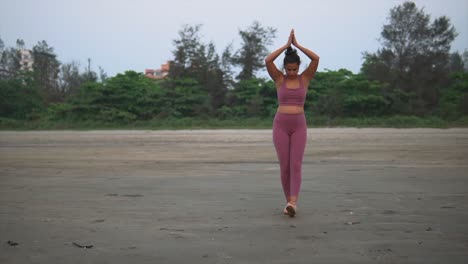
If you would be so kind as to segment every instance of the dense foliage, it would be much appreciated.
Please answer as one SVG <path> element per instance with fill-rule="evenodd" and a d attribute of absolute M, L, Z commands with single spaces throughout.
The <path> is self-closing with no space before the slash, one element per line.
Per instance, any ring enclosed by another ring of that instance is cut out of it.
<path fill-rule="evenodd" d="M 34 63 L 31 69 L 24 69 L 21 64 L 20 51 L 24 49 L 24 42 L 18 39 L 16 48 L 6 48 L 0 38 L 0 122 L 3 126 L 12 120 L 85 122 L 90 121 L 106 123 L 123 124 L 191 118 L 210 120 L 248 120 L 255 118 L 262 120 L 270 120 L 276 111 L 277 105 L 275 85 L 270 79 L 257 78 L 255 74 L 275 35 L 276 29 L 264 27 L 258 22 L 254 22 L 248 29 L 239 31 L 242 42 L 241 48 L 235 52 L 230 44 L 219 56 L 213 43 L 204 43 L 200 37 L 201 25 L 190 26 L 186 24 L 179 32 L 179 38 L 174 41 L 173 58 L 169 77 L 163 80 L 152 80 L 137 72 L 129 71 L 108 78 L 101 68 L 99 74 L 93 72 L 90 59 L 86 70 L 81 73 L 76 62 L 62 64 L 45 41 L 38 42 L 32 49 Z M 309 85 L 305 111 L 318 120 L 322 118 L 339 120 L 343 118 L 363 120 L 382 117 L 403 116 L 435 117 L 448 120 L 466 120 L 468 115 L 468 54 L 450 53 L 450 45 L 457 33 L 447 17 L 436 18 L 431 24 L 430 17 L 410 1 L 391 9 L 388 23 L 382 27 L 382 48 L 374 53 L 365 53 L 361 73 L 356 73 L 343 69 L 318 72 Z"/>

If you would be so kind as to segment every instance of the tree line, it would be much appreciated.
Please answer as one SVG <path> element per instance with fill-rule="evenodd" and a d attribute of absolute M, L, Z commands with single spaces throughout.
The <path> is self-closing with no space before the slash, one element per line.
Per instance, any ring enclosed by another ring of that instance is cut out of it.
<path fill-rule="evenodd" d="M 168 79 L 152 80 L 135 71 L 128 71 L 109 78 L 101 67 L 98 73 L 93 71 L 90 58 L 85 70 L 81 71 L 77 62 L 61 64 L 52 48 L 44 41 L 39 42 L 32 48 L 33 66 L 25 71 L 21 64 L 21 51 L 25 46 L 23 40 L 18 40 L 16 47 L 6 48 L 0 38 L 0 118 L 31 120 L 61 120 L 80 121 L 91 120 L 114 123 L 189 117 L 226 119 L 255 117 L 270 118 L 274 115 L 277 106 L 275 85 L 271 80 L 257 77 L 257 72 L 264 67 L 264 59 L 268 54 L 268 49 L 276 36 L 276 29 L 264 26 L 255 20 L 248 28 L 239 30 L 240 48 L 235 51 L 231 44 L 218 53 L 214 43 L 205 43 L 201 37 L 202 25 L 184 25 L 173 43 L 173 56 Z M 444 16 L 431 20 L 430 16 L 412 2 L 406 2 L 391 9 L 388 23 L 384 25 L 381 34 L 381 47 L 375 52 L 364 52 L 364 61 L 358 74 L 345 69 L 317 72 L 309 87 L 305 111 L 313 116 L 340 117 L 375 117 L 399 115 L 434 116 L 454 120 L 468 115 L 468 50 L 462 54 L 450 52 L 451 44 L 458 34 L 448 18 Z"/>

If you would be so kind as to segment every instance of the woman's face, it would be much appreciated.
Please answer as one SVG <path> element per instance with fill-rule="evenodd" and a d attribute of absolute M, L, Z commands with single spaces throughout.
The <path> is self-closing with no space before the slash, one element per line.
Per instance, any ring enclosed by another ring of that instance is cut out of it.
<path fill-rule="evenodd" d="M 297 63 L 287 63 L 286 65 L 285 63 L 285 67 L 286 75 L 289 77 L 296 77 L 298 74 L 299 68 L 299 64 Z"/>

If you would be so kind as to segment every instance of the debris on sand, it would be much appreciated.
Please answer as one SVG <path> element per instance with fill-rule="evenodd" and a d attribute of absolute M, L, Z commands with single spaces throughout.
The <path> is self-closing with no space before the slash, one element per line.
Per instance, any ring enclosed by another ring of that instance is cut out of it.
<path fill-rule="evenodd" d="M 93 248 L 93 245 L 81 245 L 75 242 L 72 242 L 73 245 L 80 248 L 84 248 L 88 249 Z"/>
<path fill-rule="evenodd" d="M 12 241 L 8 240 L 7 243 L 7 244 L 11 246 L 15 246 L 19 245 L 19 243 Z"/>

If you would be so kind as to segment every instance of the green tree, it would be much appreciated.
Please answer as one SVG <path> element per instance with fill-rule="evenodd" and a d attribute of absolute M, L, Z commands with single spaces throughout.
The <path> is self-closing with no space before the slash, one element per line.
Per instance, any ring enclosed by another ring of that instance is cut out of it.
<path fill-rule="evenodd" d="M 235 54 L 232 59 L 233 63 L 241 67 L 241 71 L 236 78 L 240 80 L 247 80 L 253 78 L 255 75 L 256 71 L 264 67 L 264 59 L 268 54 L 267 46 L 271 45 L 276 33 L 276 29 L 269 27 L 263 27 L 258 21 L 254 21 L 252 25 L 247 30 L 239 30 L 239 33 L 242 39 L 242 46 Z"/>
<path fill-rule="evenodd" d="M 119 122 L 123 123 L 138 120 L 146 120 L 154 118 L 164 109 L 165 99 L 159 83 L 145 77 L 143 74 L 132 71 L 128 71 L 123 74 L 119 74 L 109 79 L 102 83 L 92 82 L 87 82 L 82 85 L 78 93 L 72 96 L 64 103 L 54 104 L 51 108 L 51 116 L 55 119 L 86 120 L 94 120 L 108 122 Z"/>
<path fill-rule="evenodd" d="M 449 61 L 449 66 L 448 64 L 449 69 L 448 69 L 450 73 L 457 72 L 464 72 L 465 70 L 464 63 L 462 55 L 461 56 L 459 52 L 455 52 L 455 53 L 450 54 Z"/>
<path fill-rule="evenodd" d="M 106 81 L 108 79 L 108 75 L 105 71 L 101 66 L 97 67 L 99 68 L 99 81 L 102 82 Z"/>
<path fill-rule="evenodd" d="M 84 82 L 97 82 L 98 78 L 97 73 L 92 70 L 91 63 L 91 58 L 88 58 L 88 63 L 85 72 L 84 71 L 81 75 L 81 79 L 82 78 Z"/>
<path fill-rule="evenodd" d="M 25 73 L 25 74 L 18 76 L 14 79 L 0 80 L 0 117 L 4 117 L 18 119 L 35 119 L 39 117 L 40 113 L 44 111 L 45 108 L 43 99 L 38 88 L 29 74 Z"/>
<path fill-rule="evenodd" d="M 448 119 L 454 120 L 463 116 L 468 116 L 468 72 L 455 72 L 450 75 L 450 79 L 449 84 L 446 89 L 443 89 L 441 93 L 441 99 L 438 106 L 437 114 L 443 118 Z"/>
<path fill-rule="evenodd" d="M 388 24 L 384 25 L 381 34 L 383 47 L 375 53 L 365 53 L 365 59 L 361 70 L 368 78 L 389 84 L 390 91 L 395 95 L 401 94 L 403 97 L 394 96 L 394 107 L 402 105 L 409 95 L 409 108 L 403 114 L 429 114 L 437 106 L 439 95 L 439 88 L 448 82 L 448 68 L 450 46 L 457 34 L 449 19 L 444 16 L 437 18 L 431 23 L 430 16 L 426 14 L 423 9 L 418 9 L 414 2 L 404 2 L 403 4 L 391 9 Z M 400 109 L 394 109 L 396 113 Z"/>
<path fill-rule="evenodd" d="M 17 44 L 16 48 L 5 48 L 3 41 L 0 40 L 0 79 L 9 79 L 16 78 L 20 74 L 21 68 L 21 63 L 20 65 L 21 57 L 20 50 L 24 48 L 24 41 L 20 39 L 17 40 Z"/>
<path fill-rule="evenodd" d="M 221 69 L 223 73 L 223 82 L 228 88 L 228 89 L 233 87 L 235 82 L 233 77 L 234 73 L 233 68 L 233 62 L 232 58 L 233 56 L 232 49 L 232 44 L 229 44 L 224 50 L 221 56 Z"/>
<path fill-rule="evenodd" d="M 210 107 L 208 110 L 210 113 L 221 107 L 224 103 L 228 85 L 227 80 L 229 80 L 228 73 L 223 71 L 220 57 L 217 55 L 214 43 L 204 44 L 200 38 L 200 33 L 201 25 L 192 26 L 186 25 L 179 31 L 179 39 L 174 40 L 175 50 L 173 51 L 174 59 L 171 64 L 169 76 L 173 79 L 193 79 L 200 85 L 202 90 L 206 92 L 210 97 Z M 176 82 L 171 82 L 168 84 L 176 84 Z M 175 89 L 174 85 L 171 89 Z"/>
<path fill-rule="evenodd" d="M 227 97 L 227 105 L 220 111 L 219 116 L 226 118 L 234 116 L 239 117 L 270 117 L 274 115 L 277 105 L 275 84 L 271 81 L 267 81 L 261 78 L 252 78 L 248 80 L 242 80 L 236 83 L 234 89 L 230 90 Z"/>
<path fill-rule="evenodd" d="M 162 108 L 159 117 L 173 117 L 177 118 L 188 117 L 205 117 L 210 115 L 210 97 L 202 88 L 197 80 L 189 78 L 178 78 L 180 79 L 167 80 L 163 85 L 161 100 Z"/>
<path fill-rule="evenodd" d="M 196 78 L 196 74 L 189 71 L 192 69 L 197 69 L 198 66 L 196 62 L 200 50 L 202 45 L 199 34 L 202 25 L 199 24 L 194 26 L 184 25 L 182 29 L 178 33 L 180 38 L 172 41 L 176 49 L 173 52 L 174 58 L 171 62 L 169 76 L 174 79 L 178 78 L 191 77 Z"/>
<path fill-rule="evenodd" d="M 48 47 L 50 46 L 44 40 L 37 43 L 33 48 L 33 68 L 35 81 L 37 82 L 42 92 L 47 103 L 60 102 L 64 100 L 63 94 L 60 90 L 58 84 L 58 78 L 60 63 L 57 59 L 52 47 Z"/>
<path fill-rule="evenodd" d="M 61 93 L 66 97 L 77 93 L 84 82 L 82 77 L 80 75 L 79 68 L 79 64 L 76 62 L 72 62 L 70 63 L 66 63 L 61 65 L 58 77 L 58 86 Z"/>
<path fill-rule="evenodd" d="M 464 71 L 467 72 L 468 72 L 468 49 L 465 49 L 465 50 L 462 55 L 463 63 L 464 67 Z"/>
<path fill-rule="evenodd" d="M 313 82 L 308 91 L 307 101 L 305 107 L 307 112 L 311 112 L 317 115 L 332 117 L 354 117 L 377 116 L 389 114 L 389 109 L 390 99 L 384 93 L 384 85 L 376 81 L 371 81 L 361 74 L 354 74 L 350 71 L 345 69 L 341 69 L 337 71 L 316 72 Z"/>

